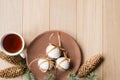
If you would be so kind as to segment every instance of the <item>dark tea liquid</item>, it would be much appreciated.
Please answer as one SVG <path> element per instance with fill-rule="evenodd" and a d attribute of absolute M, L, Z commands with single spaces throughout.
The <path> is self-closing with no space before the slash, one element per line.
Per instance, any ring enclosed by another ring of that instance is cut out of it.
<path fill-rule="evenodd" d="M 3 48 L 7 51 L 11 53 L 14 53 L 18 51 L 22 48 L 22 41 L 20 37 L 18 35 L 14 34 L 10 34 L 6 36 L 3 40 Z"/>

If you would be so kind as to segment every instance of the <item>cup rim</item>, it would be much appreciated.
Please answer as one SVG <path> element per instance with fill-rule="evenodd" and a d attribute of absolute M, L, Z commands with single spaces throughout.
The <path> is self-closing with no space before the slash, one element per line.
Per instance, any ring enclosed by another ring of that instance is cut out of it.
<path fill-rule="evenodd" d="M 3 37 L 2 35 L 0 42 L 1 42 L 1 48 L 3 52 L 7 55 L 11 56 L 15 56 L 21 53 L 22 53 L 23 49 L 24 49 L 25 43 L 23 38 L 19 33 L 15 32 L 8 32 L 4 34 L 3 33 Z M 14 53 L 14 54 L 5 50 L 3 47 L 3 43 L 2 45 L 4 38 L 8 35 L 10 34 L 15 34 L 21 38 L 22 42 L 22 47 L 19 51 L 15 52 Z"/>

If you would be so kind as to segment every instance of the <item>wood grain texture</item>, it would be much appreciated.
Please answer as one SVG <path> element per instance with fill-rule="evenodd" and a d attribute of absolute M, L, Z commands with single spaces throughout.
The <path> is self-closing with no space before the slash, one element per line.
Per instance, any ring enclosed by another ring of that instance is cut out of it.
<path fill-rule="evenodd" d="M 76 12 L 77 8 L 76 7 L 76 0 L 68 0 L 70 1 L 66 0 L 50 0 L 50 30 L 60 30 L 66 32 L 75 38 L 76 38 L 76 18 L 77 20 L 76 16 L 77 18 Z"/>
<path fill-rule="evenodd" d="M 22 0 L 0 0 L 0 37 L 5 33 L 7 32 L 14 31 L 19 33 L 22 34 Z M 3 60 L 0 59 L 0 69 L 4 69 L 10 67 L 15 65 L 12 65 Z M 18 78 L 10 79 L 4 79 L 0 78 L 0 80 L 22 80 L 22 77 L 16 77 Z"/>
<path fill-rule="evenodd" d="M 120 58 L 119 60 L 120 52 L 120 40 L 119 36 L 120 32 L 120 0 L 91 0 L 93 1 L 87 0 L 0 0 L 0 37 L 6 32 L 11 31 L 15 31 L 21 34 L 23 34 L 23 36 L 27 45 L 39 34 L 45 31 L 52 30 L 60 30 L 66 32 L 76 39 L 80 46 L 83 54 L 84 61 L 88 59 L 91 56 L 95 54 L 102 53 L 105 59 L 104 63 L 96 70 L 96 74 L 99 76 L 99 80 L 119 80 L 120 68 L 119 69 L 120 63 Z M 6 68 L 13 65 L 10 64 L 0 59 L 0 65 L 0 69 Z M 24 78 L 20 77 L 13 79 L 4 79 L 0 78 L 0 80 L 25 80 Z M 1 65 L 2 63 L 6 63 L 3 65 Z"/>
<path fill-rule="evenodd" d="M 96 54 L 102 53 L 102 1 L 100 0 L 91 0 L 93 1 L 87 0 L 77 0 L 77 40 L 79 43 L 83 54 L 84 60 L 84 61 L 88 59 L 90 57 Z M 97 71 L 97 75 L 99 75 L 99 79 L 102 80 L 101 78 L 102 76 L 102 71 L 101 66 Z"/>
<path fill-rule="evenodd" d="M 120 70 L 120 57 L 119 59 L 120 55 L 120 36 L 119 38 L 120 32 L 120 0 L 105 0 L 103 3 L 103 54 L 105 57 L 105 62 L 103 66 L 103 80 L 120 80 L 119 78 Z"/>
<path fill-rule="evenodd" d="M 27 44 L 27 45 L 37 36 L 41 33 L 45 31 L 49 30 L 49 0 L 24 0 L 23 6 L 24 4 L 23 11 L 23 32 L 25 40 Z"/>

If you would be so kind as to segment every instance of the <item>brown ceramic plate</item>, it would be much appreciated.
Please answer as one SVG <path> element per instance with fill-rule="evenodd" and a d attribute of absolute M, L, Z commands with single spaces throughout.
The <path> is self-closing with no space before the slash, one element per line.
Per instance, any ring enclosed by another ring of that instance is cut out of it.
<path fill-rule="evenodd" d="M 73 38 L 69 35 L 63 32 L 60 31 L 59 30 L 61 38 L 62 47 L 68 52 L 68 56 L 71 60 L 70 69 L 66 71 L 59 71 L 58 69 L 56 74 L 55 71 L 55 70 L 50 71 L 54 73 L 55 73 L 56 77 L 56 80 L 66 80 L 67 76 L 69 73 L 70 72 L 76 72 L 79 68 L 81 61 L 81 53 L 79 47 Z M 27 55 L 26 60 L 28 64 L 33 60 L 39 56 L 45 56 L 46 54 L 45 55 L 46 47 L 47 47 L 49 42 L 56 44 L 58 44 L 58 41 L 56 33 L 59 31 L 56 31 L 46 31 L 48 32 L 44 32 L 44 33 L 39 35 L 38 37 L 34 39 L 28 47 L 27 50 Z M 32 71 L 36 78 L 36 80 L 43 80 L 44 76 L 48 73 L 44 73 L 39 70 L 37 63 L 37 61 L 36 61 L 30 66 L 30 70 Z M 55 34 L 49 41 L 49 36 L 53 33 L 55 33 Z"/>

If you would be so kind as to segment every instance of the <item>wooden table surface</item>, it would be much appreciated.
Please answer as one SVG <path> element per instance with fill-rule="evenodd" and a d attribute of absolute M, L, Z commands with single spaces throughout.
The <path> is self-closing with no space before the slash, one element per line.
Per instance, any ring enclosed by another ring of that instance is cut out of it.
<path fill-rule="evenodd" d="M 84 60 L 88 59 L 92 55 L 100 53 L 104 56 L 105 60 L 103 64 L 95 71 L 98 76 L 99 76 L 99 80 L 120 80 L 119 78 L 120 70 L 120 23 L 120 0 L 0 0 L 0 36 L 4 33 L 6 32 L 13 31 L 20 33 L 24 38 L 27 45 L 39 34 L 43 33 L 44 31 L 53 30 L 60 30 L 65 32 L 69 34 L 75 38 L 79 44 L 81 48 L 83 54 Z M 3 69 L 14 65 L 12 65 L 0 59 L 0 69 Z M 23 76 L 13 79 L 4 79 L 0 78 L 0 80 L 24 80 Z"/>

